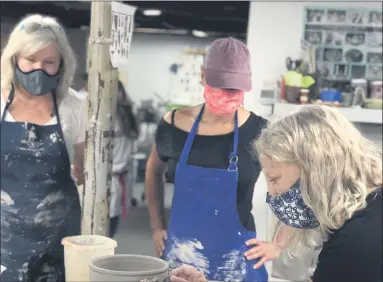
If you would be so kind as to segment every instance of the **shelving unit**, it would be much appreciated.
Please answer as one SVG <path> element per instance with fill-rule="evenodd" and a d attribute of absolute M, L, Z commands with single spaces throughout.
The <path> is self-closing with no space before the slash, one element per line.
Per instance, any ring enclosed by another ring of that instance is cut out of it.
<path fill-rule="evenodd" d="M 310 5 L 306 7 L 303 22 L 303 38 L 312 44 L 316 47 L 316 55 L 318 63 L 318 67 L 324 79 L 341 81 L 356 78 L 366 78 L 370 80 L 380 80 L 382 76 L 382 10 L 338 8 L 315 7 Z"/>
<path fill-rule="evenodd" d="M 352 108 L 338 108 L 344 115 L 349 121 L 356 123 L 382 124 L 383 116 L 383 111 L 380 109 L 353 108 Z M 278 118 L 282 118 L 290 114 L 299 110 L 301 105 L 292 104 L 284 103 L 276 103 L 274 106 L 273 116 Z"/>

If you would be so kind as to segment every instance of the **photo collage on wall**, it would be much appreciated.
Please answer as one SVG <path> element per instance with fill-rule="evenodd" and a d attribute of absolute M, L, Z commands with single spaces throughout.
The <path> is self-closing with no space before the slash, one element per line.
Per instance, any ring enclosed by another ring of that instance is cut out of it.
<path fill-rule="evenodd" d="M 187 105 L 195 105 L 201 103 L 203 100 L 202 93 L 203 95 L 203 89 L 200 83 L 201 79 L 201 67 L 203 64 L 204 58 L 204 54 L 184 54 L 182 61 L 182 65 L 179 71 L 178 75 L 179 93 L 183 96 L 183 100 L 187 100 Z"/>
<path fill-rule="evenodd" d="M 308 6 L 305 10 L 304 19 L 304 39 L 316 47 L 317 67 L 320 71 L 323 78 L 330 80 L 341 81 L 357 78 L 365 78 L 371 80 L 382 80 L 382 10 L 355 9 L 339 8 L 312 7 Z"/>

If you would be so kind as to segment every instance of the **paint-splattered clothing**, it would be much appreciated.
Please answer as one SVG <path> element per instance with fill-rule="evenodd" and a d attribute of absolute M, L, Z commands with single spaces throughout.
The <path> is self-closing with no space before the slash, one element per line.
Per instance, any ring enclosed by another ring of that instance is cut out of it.
<path fill-rule="evenodd" d="M 63 249 L 61 243 L 63 237 L 80 234 L 81 214 L 79 197 L 77 188 L 71 176 L 70 160 L 59 115 L 56 124 L 39 126 L 35 124 L 23 122 L 10 122 L 5 119 L 8 108 L 12 101 L 12 91 L 9 100 L 6 104 L 1 119 L 1 242 L 1 264 L 7 268 L 1 275 L 1 281 L 50 282 L 65 282 Z M 54 98 L 55 113 L 59 112 Z"/>
<path fill-rule="evenodd" d="M 245 260 L 244 253 L 249 249 L 244 243 L 251 238 L 257 238 L 256 232 L 247 230 L 239 218 L 237 195 L 238 195 L 238 179 L 241 161 L 239 140 L 238 113 L 235 114 L 234 131 L 231 135 L 232 140 L 224 151 L 215 152 L 220 155 L 226 155 L 227 166 L 223 168 L 208 168 L 188 163 L 193 151 L 202 148 L 196 146 L 198 127 L 205 107 L 202 107 L 184 144 L 177 166 L 174 183 L 174 193 L 163 259 L 167 260 L 171 268 L 184 264 L 191 265 L 195 267 L 205 275 L 208 280 L 231 282 L 268 282 L 268 275 L 264 266 L 256 270 L 252 267 L 258 260 L 250 261 Z M 200 150 L 199 159 L 214 157 L 214 155 L 202 155 Z M 216 146 L 212 141 L 207 147 L 211 150 Z M 252 174 L 251 168 L 241 172 L 245 174 Z"/>
<path fill-rule="evenodd" d="M 64 97 L 64 98 L 58 107 L 62 126 L 63 130 L 65 143 L 72 163 L 74 155 L 73 145 L 81 143 L 85 141 L 85 135 L 87 115 L 87 109 L 86 111 L 87 104 L 87 100 L 76 98 L 76 91 L 70 88 L 68 95 Z M 0 96 L 1 106 L 1 112 L 0 116 L 2 116 L 6 102 L 2 92 Z M 7 112 L 5 118 L 6 121 L 11 122 L 15 121 L 9 112 Z M 57 119 L 55 115 L 46 125 L 50 125 L 57 124 Z"/>

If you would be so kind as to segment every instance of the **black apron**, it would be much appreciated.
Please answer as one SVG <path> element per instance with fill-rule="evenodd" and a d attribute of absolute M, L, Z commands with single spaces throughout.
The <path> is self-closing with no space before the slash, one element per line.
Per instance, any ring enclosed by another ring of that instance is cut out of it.
<path fill-rule="evenodd" d="M 77 187 L 71 177 L 71 169 L 69 157 L 65 143 L 60 121 L 56 97 L 53 93 L 54 107 L 58 124 L 43 126 L 25 122 L 5 122 L 5 116 L 14 97 L 14 90 L 12 89 L 5 107 L 1 121 L 1 264 L 7 268 L 1 275 L 1 281 L 56 282 L 65 282 L 64 257 L 61 239 L 66 236 L 79 235 L 81 228 L 81 210 Z"/>

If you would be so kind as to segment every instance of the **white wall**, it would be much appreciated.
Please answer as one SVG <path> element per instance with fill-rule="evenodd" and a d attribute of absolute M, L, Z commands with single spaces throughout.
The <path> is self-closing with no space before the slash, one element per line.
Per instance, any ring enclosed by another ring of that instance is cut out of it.
<path fill-rule="evenodd" d="M 187 48 L 204 49 L 211 44 L 214 39 L 208 38 L 200 38 L 185 36 L 166 35 L 142 34 L 134 34 L 129 55 L 129 63 L 127 75 L 127 89 L 132 99 L 136 102 L 142 99 L 148 99 L 153 97 L 153 93 L 156 93 L 167 99 L 170 88 L 171 75 L 170 70 L 170 66 L 176 62 L 182 52 Z"/>

